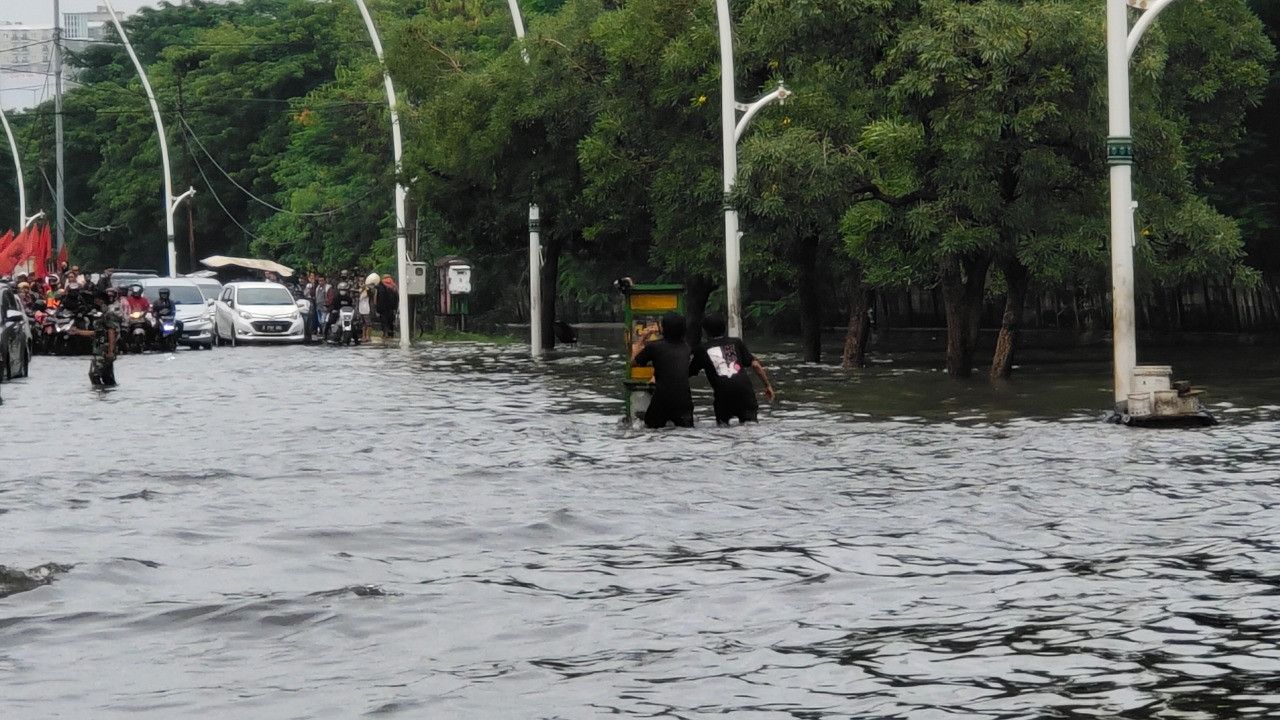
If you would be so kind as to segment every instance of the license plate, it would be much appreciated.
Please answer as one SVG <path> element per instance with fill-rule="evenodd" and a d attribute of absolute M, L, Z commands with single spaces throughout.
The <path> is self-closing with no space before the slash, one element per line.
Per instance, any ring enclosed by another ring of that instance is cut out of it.
<path fill-rule="evenodd" d="M 268 323 L 263 325 L 266 332 L 282 332 L 288 329 L 288 326 L 282 323 Z"/>

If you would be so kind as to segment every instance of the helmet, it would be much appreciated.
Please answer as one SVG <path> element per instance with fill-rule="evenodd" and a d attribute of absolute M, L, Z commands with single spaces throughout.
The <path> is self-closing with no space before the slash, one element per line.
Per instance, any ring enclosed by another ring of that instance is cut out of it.
<path fill-rule="evenodd" d="M 365 279 L 365 285 L 377 285 L 380 281 L 380 276 L 375 272 L 369 274 Z"/>
<path fill-rule="evenodd" d="M 59 283 L 59 279 L 57 275 L 49 275 L 46 279 L 46 283 L 51 286 L 57 286 Z"/>
<path fill-rule="evenodd" d="M 350 285 L 346 282 L 339 282 L 336 287 L 336 291 L 342 293 L 347 293 L 350 289 Z"/>
<path fill-rule="evenodd" d="M 30 283 L 25 281 L 18 284 L 18 288 L 21 292 L 21 290 L 30 290 Z"/>
<path fill-rule="evenodd" d="M 134 297 L 138 297 L 142 295 L 143 290 L 142 286 L 138 284 L 134 284 L 129 287 L 129 294 Z"/>
<path fill-rule="evenodd" d="M 160 288 L 158 291 L 158 295 L 163 298 L 167 298 L 170 294 L 170 290 L 167 288 Z"/>

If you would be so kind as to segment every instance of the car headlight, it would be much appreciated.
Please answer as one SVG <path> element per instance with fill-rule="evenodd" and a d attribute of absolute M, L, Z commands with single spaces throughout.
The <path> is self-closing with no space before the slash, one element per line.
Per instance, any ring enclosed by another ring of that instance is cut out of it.
<path fill-rule="evenodd" d="M 246 311 L 243 310 L 238 313 L 240 317 L 246 320 L 252 320 L 253 316 Z"/>

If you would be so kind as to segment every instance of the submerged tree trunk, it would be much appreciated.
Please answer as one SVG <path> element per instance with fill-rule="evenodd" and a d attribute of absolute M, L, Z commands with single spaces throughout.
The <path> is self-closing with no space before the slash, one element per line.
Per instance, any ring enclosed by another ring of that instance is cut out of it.
<path fill-rule="evenodd" d="M 989 258 L 967 259 L 950 258 L 944 262 L 940 278 L 942 288 L 947 330 L 945 359 L 947 372 L 952 378 L 966 378 L 972 375 L 973 358 L 987 270 L 990 263 Z"/>
<path fill-rule="evenodd" d="M 1011 376 L 1013 365 L 1030 278 L 1028 269 L 1014 258 L 1001 268 L 1008 288 L 1002 322 L 991 366 L 990 377 L 993 381 L 1007 379 Z"/>
<path fill-rule="evenodd" d="M 802 348 L 804 362 L 816 363 L 821 361 L 821 348 L 822 338 L 821 327 L 823 304 L 817 264 L 816 253 L 807 253 L 800 263 L 798 295 L 800 301 Z"/>
<path fill-rule="evenodd" d="M 856 285 L 851 299 L 848 323 L 841 366 L 845 369 L 861 368 L 866 366 L 866 351 L 870 334 L 870 318 L 868 313 L 872 298 L 872 290 L 860 281 Z"/>
<path fill-rule="evenodd" d="M 706 314 L 706 306 L 710 296 L 715 288 L 715 283 L 707 278 L 698 276 L 689 279 L 686 285 L 685 302 L 687 327 L 686 334 L 686 340 L 691 347 L 696 347 L 702 341 L 702 324 Z"/>
<path fill-rule="evenodd" d="M 556 340 L 554 329 L 554 324 L 556 317 L 559 265 L 562 244 L 559 238 L 552 234 L 548 234 L 544 243 L 544 259 L 541 280 L 542 314 L 540 319 L 542 330 L 542 344 L 544 349 L 549 350 L 554 348 Z"/>

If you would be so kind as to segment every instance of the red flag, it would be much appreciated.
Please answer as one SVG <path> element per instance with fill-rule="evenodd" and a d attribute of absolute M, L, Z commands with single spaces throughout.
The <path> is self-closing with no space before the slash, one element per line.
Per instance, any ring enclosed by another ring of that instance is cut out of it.
<path fill-rule="evenodd" d="M 52 245 L 51 230 L 49 225 L 45 224 L 42 229 L 42 237 L 41 252 L 38 261 L 44 269 L 47 273 L 52 256 Z"/>
<path fill-rule="evenodd" d="M 58 253 L 57 264 L 58 268 L 63 264 L 68 262 L 68 251 L 67 247 L 64 242 L 64 244 Z"/>
<path fill-rule="evenodd" d="M 11 230 L 5 237 L 9 241 L 0 254 L 0 274 L 11 274 L 19 262 L 25 258 L 26 253 L 25 232 L 14 238 Z"/>

